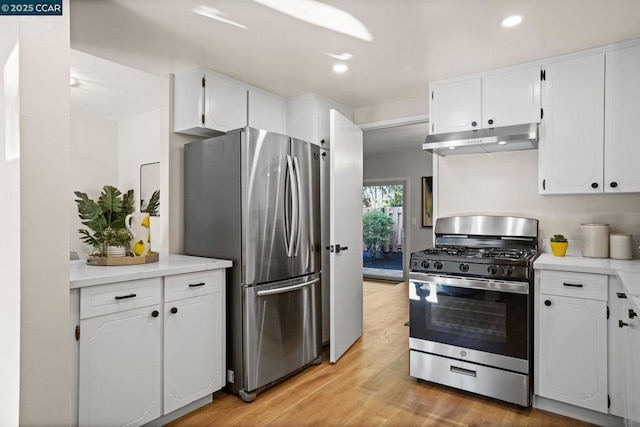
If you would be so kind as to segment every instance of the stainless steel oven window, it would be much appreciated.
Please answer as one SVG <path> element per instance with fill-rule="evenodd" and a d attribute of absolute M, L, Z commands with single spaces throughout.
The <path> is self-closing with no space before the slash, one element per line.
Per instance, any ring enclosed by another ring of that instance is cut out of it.
<path fill-rule="evenodd" d="M 474 337 L 480 336 L 484 339 L 504 343 L 506 339 L 507 308 L 505 303 L 500 302 L 500 295 L 493 292 L 485 292 L 485 298 L 494 300 L 471 300 L 453 296 L 440 296 L 436 304 L 432 304 L 430 325 L 424 326 L 443 332 Z"/>

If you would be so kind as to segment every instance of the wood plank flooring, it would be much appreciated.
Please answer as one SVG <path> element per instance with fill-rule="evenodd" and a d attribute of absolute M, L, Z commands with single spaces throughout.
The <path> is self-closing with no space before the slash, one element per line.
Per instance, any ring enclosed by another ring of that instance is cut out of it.
<path fill-rule="evenodd" d="M 236 396 L 223 392 L 216 392 L 212 403 L 170 424 L 175 427 L 200 426 L 481 426 L 583 426 L 588 424 L 532 408 L 524 409 L 517 406 L 438 385 L 416 380 L 408 375 L 408 327 L 404 325 L 408 318 L 408 283 L 393 285 L 364 281 L 364 334 L 335 365 L 328 364 L 328 348 L 324 352 L 323 364 L 310 367 L 293 377 L 259 394 L 254 403 L 248 404 Z"/>

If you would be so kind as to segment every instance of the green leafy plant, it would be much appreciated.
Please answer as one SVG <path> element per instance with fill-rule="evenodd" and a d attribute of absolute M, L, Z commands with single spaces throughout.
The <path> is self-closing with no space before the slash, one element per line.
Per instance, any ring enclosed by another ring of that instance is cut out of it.
<path fill-rule="evenodd" d="M 106 247 L 105 232 L 107 228 L 118 229 L 125 229 L 125 217 L 129 214 L 133 212 L 133 189 L 123 194 L 116 187 L 105 185 L 97 201 L 92 200 L 86 193 L 75 191 L 76 201 L 79 216 L 83 225 L 89 229 L 78 229 L 81 236 L 81 241 L 92 246 L 97 254 L 102 254 L 106 253 Z"/>
<path fill-rule="evenodd" d="M 132 237 L 129 231 L 125 228 L 115 228 L 107 227 L 104 231 L 104 238 L 106 246 L 113 246 L 126 248 L 129 252 L 129 245 Z"/>
<path fill-rule="evenodd" d="M 159 215 L 158 211 L 160 202 L 160 190 L 155 190 L 152 194 L 146 207 L 144 207 L 144 200 L 141 200 L 141 212 L 149 213 L 150 216 L 157 216 Z"/>
<path fill-rule="evenodd" d="M 555 234 L 550 239 L 551 242 L 567 242 L 567 240 L 564 235 L 560 234 Z"/>
<path fill-rule="evenodd" d="M 386 214 L 379 211 L 369 211 L 363 215 L 363 239 L 368 248 L 368 252 L 373 255 L 377 249 L 377 247 L 388 240 L 393 230 L 394 221 Z"/>

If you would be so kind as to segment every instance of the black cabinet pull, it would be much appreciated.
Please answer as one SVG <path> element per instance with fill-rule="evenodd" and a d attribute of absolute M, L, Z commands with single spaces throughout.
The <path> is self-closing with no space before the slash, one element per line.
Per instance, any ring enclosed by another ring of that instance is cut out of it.
<path fill-rule="evenodd" d="M 591 184 L 591 187 L 595 189 L 598 188 L 599 184 L 598 186 L 598 183 L 595 182 Z"/>
<path fill-rule="evenodd" d="M 627 326 L 628 326 L 628 323 L 626 323 L 621 320 L 620 319 L 618 323 L 620 328 Z"/>
<path fill-rule="evenodd" d="M 159 316 L 159 311 L 155 310 L 150 314 L 153 315 L 151 316 L 155 318 Z"/>
<path fill-rule="evenodd" d="M 636 312 L 632 309 L 629 309 L 628 312 L 629 319 L 633 319 L 633 318 L 638 316 Z"/>
<path fill-rule="evenodd" d="M 621 293 L 620 292 L 616 293 L 616 294 L 619 299 L 627 299 L 627 297 L 625 293 Z"/>
<path fill-rule="evenodd" d="M 204 282 L 200 282 L 202 283 L 190 284 L 189 285 L 190 288 L 195 287 L 200 287 L 205 285 L 205 283 Z"/>
<path fill-rule="evenodd" d="M 121 300 L 124 299 L 133 298 L 137 296 L 135 293 L 133 293 L 128 295 L 122 296 L 115 296 L 116 301 L 117 300 Z"/>
<path fill-rule="evenodd" d="M 322 157 L 326 157 L 327 153 L 326 155 L 326 152 L 324 152 L 320 155 L 322 155 Z"/>
<path fill-rule="evenodd" d="M 584 286 L 581 284 L 575 284 L 567 283 L 563 283 L 563 286 L 579 288 L 581 288 Z"/>
<path fill-rule="evenodd" d="M 319 142 L 322 144 L 325 144 L 325 139 L 323 139 Z"/>
<path fill-rule="evenodd" d="M 611 182 L 610 185 L 610 187 L 615 188 L 618 186 L 617 182 Z"/>
<path fill-rule="evenodd" d="M 489 119 L 488 122 L 489 125 L 491 125 L 495 122 L 494 121 L 493 119 Z"/>
<path fill-rule="evenodd" d="M 551 306 L 552 304 L 550 300 L 545 300 L 544 302 L 545 306 Z"/>
<path fill-rule="evenodd" d="M 478 122 L 474 121 L 471 123 L 472 127 L 476 127 L 477 125 L 477 123 Z"/>
<path fill-rule="evenodd" d="M 179 310 L 175 307 L 172 307 L 170 310 L 170 311 L 172 314 L 176 314 L 178 311 Z"/>

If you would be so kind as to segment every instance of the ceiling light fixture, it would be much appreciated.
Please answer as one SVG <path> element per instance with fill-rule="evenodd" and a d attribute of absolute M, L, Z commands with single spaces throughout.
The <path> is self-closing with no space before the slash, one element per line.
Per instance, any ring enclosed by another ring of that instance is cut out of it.
<path fill-rule="evenodd" d="M 346 64 L 338 63 L 340 64 L 335 64 L 333 67 L 333 71 L 340 74 L 344 73 L 348 70 L 348 66 Z"/>
<path fill-rule="evenodd" d="M 350 53 L 346 53 L 336 54 L 325 52 L 326 55 L 333 58 L 343 61 L 347 61 L 353 58 L 355 56 L 354 55 Z"/>
<path fill-rule="evenodd" d="M 345 11 L 336 7 L 314 0 L 252 0 L 255 2 L 308 23 L 347 35 L 362 40 L 372 42 L 373 38 L 366 26 L 352 15 Z"/>
<path fill-rule="evenodd" d="M 248 29 L 247 27 L 241 24 L 231 20 L 224 17 L 227 14 L 217 9 L 209 6 L 202 5 L 192 8 L 192 12 L 218 21 L 244 29 Z"/>
<path fill-rule="evenodd" d="M 499 141 L 498 144 L 501 145 L 505 145 L 508 143 L 505 141 Z"/>
<path fill-rule="evenodd" d="M 513 27 L 518 25 L 522 22 L 522 18 L 523 19 L 521 15 L 514 15 L 503 18 L 500 22 L 502 26 L 508 28 Z"/>

